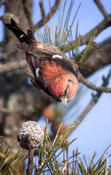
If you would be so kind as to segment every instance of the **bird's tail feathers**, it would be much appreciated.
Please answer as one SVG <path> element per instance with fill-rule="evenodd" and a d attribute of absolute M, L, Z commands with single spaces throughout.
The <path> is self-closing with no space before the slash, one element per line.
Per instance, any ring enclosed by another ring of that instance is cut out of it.
<path fill-rule="evenodd" d="M 25 43 L 30 44 L 34 43 L 35 41 L 33 34 L 33 31 L 30 29 L 27 30 L 27 34 L 22 31 L 22 30 L 17 24 L 13 18 L 12 20 L 11 18 L 10 23 L 5 23 L 6 27 L 12 31 L 19 40 L 21 43 Z"/>

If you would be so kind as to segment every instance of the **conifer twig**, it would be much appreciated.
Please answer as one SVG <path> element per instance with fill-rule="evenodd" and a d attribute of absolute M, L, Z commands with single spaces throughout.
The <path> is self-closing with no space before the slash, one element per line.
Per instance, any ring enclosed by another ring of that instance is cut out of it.
<path fill-rule="evenodd" d="M 28 159 L 28 164 L 26 172 L 26 175 L 32 175 L 33 166 L 33 162 L 34 150 L 32 149 L 30 149 L 28 153 L 28 157 L 29 161 Z"/>
<path fill-rule="evenodd" d="M 94 84 L 89 81 L 83 76 L 81 75 L 83 74 L 79 73 L 79 77 L 81 82 L 89 88 L 95 90 L 99 92 L 102 92 L 111 93 L 111 88 L 109 88 L 102 86 L 98 86 Z M 109 79 L 111 76 L 111 69 L 108 75 L 109 75 Z"/>
<path fill-rule="evenodd" d="M 105 18 L 107 18 L 107 14 L 108 15 L 105 9 L 100 0 L 92 0 L 94 1 L 96 5 L 99 9 Z"/>

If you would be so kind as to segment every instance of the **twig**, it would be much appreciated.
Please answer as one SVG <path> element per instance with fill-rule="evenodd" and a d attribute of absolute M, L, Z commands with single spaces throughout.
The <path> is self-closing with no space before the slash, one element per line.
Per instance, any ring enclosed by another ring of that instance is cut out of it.
<path fill-rule="evenodd" d="M 30 149 L 28 153 L 28 159 L 29 157 L 27 169 L 26 171 L 26 175 L 32 175 L 33 166 L 33 162 L 34 150 L 32 149 Z"/>
<path fill-rule="evenodd" d="M 98 101 L 99 99 L 99 97 L 94 96 L 90 102 L 84 110 L 80 115 L 74 122 L 73 124 L 74 126 L 74 130 L 75 130 L 86 116 L 89 112 L 94 106 Z"/>
<path fill-rule="evenodd" d="M 32 1 L 28 0 L 22 0 L 22 2 L 25 14 L 27 19 L 29 23 L 30 28 L 31 27 L 33 23 L 32 22 L 32 17 L 31 13 L 32 11 L 30 7 L 32 6 Z"/>
<path fill-rule="evenodd" d="M 100 1 L 101 0 L 93 0 L 97 6 L 98 8 L 101 12 L 106 19 L 108 15 L 104 7 Z"/>
<path fill-rule="evenodd" d="M 94 84 L 89 81 L 83 76 L 81 75 L 83 74 L 79 73 L 79 78 L 81 82 L 89 88 L 90 88 L 99 92 L 102 92 L 111 93 L 111 88 L 107 88 L 103 86 L 98 86 Z M 111 77 L 111 72 L 110 70 L 109 77 Z"/>
<path fill-rule="evenodd" d="M 55 0 L 55 2 L 53 6 L 47 16 L 45 16 L 45 18 L 40 20 L 34 27 L 34 29 L 36 28 L 40 28 L 44 25 L 44 21 L 46 24 L 50 19 L 50 14 L 53 16 L 57 10 L 60 2 L 60 0 Z"/>
<path fill-rule="evenodd" d="M 14 71 L 18 69 L 22 69 L 26 67 L 27 63 L 26 64 L 26 60 L 23 60 L 19 61 L 15 61 L 8 63 L 4 64 L 0 64 L 0 73 L 2 73 Z"/>
<path fill-rule="evenodd" d="M 46 18 L 45 17 L 45 12 L 43 4 L 43 1 L 41 1 L 40 0 L 39 5 L 41 11 L 42 19 Z"/>
<path fill-rule="evenodd" d="M 75 130 L 82 121 L 86 116 L 88 113 L 94 106 L 98 101 L 102 94 L 102 90 L 101 92 L 97 92 L 97 93 L 95 96 L 93 93 L 92 97 L 94 97 L 92 99 L 84 110 L 80 115 L 74 122 L 72 125 L 74 125 L 73 131 L 74 130 Z M 108 85 L 110 76 L 111 76 L 111 72 L 110 70 L 106 78 L 104 76 L 103 79 L 103 84 L 102 85 L 106 87 Z"/>
<path fill-rule="evenodd" d="M 91 30 L 87 33 L 85 35 L 81 36 L 78 38 L 80 41 L 80 46 L 86 44 L 87 44 L 87 43 L 90 39 L 92 37 L 94 39 L 105 29 L 111 25 L 111 15 L 107 15 L 107 16 L 108 17 L 103 20 Z M 63 52 L 67 52 L 75 47 L 77 42 L 77 38 L 76 40 L 70 42 L 66 45 L 64 45 L 60 48 L 63 50 L 65 51 Z"/>

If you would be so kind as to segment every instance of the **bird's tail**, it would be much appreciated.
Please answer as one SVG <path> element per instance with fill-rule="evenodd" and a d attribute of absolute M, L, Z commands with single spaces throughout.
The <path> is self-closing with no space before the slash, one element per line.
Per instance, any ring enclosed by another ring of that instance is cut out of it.
<path fill-rule="evenodd" d="M 10 23 L 8 23 L 4 22 L 5 26 L 12 31 L 19 40 L 21 43 L 25 43 L 30 44 L 35 43 L 35 40 L 33 35 L 33 31 L 30 29 L 27 30 L 27 34 L 22 31 L 22 30 L 16 23 L 12 18 L 10 21 Z"/>

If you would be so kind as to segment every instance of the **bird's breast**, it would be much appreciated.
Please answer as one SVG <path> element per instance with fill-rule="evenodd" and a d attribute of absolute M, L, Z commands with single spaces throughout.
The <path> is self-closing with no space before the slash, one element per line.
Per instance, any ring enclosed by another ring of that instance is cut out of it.
<path fill-rule="evenodd" d="M 52 61 L 50 62 L 48 61 L 44 61 L 42 65 L 41 71 L 42 69 L 42 74 L 44 78 L 47 83 L 57 75 L 62 72 L 67 72 L 65 71 L 67 70 L 63 69 L 64 68 Z"/>
<path fill-rule="evenodd" d="M 77 79 L 73 73 L 68 71 L 59 65 L 52 61 L 52 62 L 45 61 L 42 66 L 42 74 L 44 78 L 44 79 L 48 85 L 48 86 L 50 90 L 53 95 L 53 96 L 58 97 L 63 96 L 65 92 L 68 87 L 68 93 L 71 99 L 74 97 L 78 89 L 78 83 Z"/>

